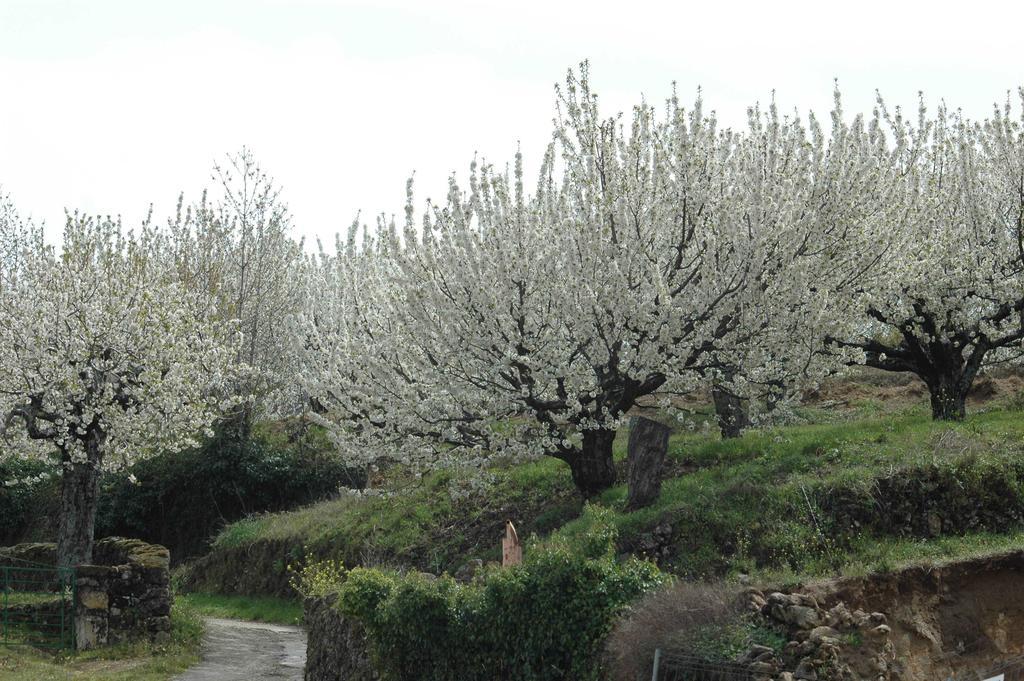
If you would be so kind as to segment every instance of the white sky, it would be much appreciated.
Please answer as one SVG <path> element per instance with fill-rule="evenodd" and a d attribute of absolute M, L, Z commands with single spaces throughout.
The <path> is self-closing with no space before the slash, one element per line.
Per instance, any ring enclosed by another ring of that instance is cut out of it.
<path fill-rule="evenodd" d="M 520 139 L 530 172 L 549 135 L 554 85 L 571 65 L 589 57 L 593 82 L 608 114 L 628 108 L 642 96 L 661 102 L 675 80 L 685 101 L 702 85 L 706 102 L 727 124 L 741 123 L 746 106 L 776 90 L 780 106 L 828 113 L 833 78 L 840 78 L 847 110 L 870 109 L 876 87 L 891 101 L 914 105 L 918 90 L 979 117 L 1024 81 L 1024 3 L 863 1 L 653 2 L 432 0 L 357 2 L 303 1 L 0 0 L 0 184 L 24 213 L 45 221 L 54 237 L 62 226 L 65 207 L 122 215 L 130 225 L 154 202 L 158 216 L 169 213 L 180 190 L 192 198 L 208 182 L 212 162 L 247 144 L 284 189 L 299 235 L 332 239 L 362 209 L 364 218 L 380 212 L 402 214 L 405 179 L 415 170 L 418 198 L 443 197 L 450 172 L 464 173 L 475 151 L 500 164 L 510 160 Z"/>

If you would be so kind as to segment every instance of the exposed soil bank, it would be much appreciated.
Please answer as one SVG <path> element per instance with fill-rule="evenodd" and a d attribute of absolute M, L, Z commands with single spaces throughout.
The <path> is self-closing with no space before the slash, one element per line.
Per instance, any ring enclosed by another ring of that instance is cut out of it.
<path fill-rule="evenodd" d="M 890 573 L 843 579 L 807 585 L 801 592 L 812 596 L 826 607 L 843 601 L 848 608 L 887 614 L 896 659 L 892 678 L 904 681 L 930 681 L 952 677 L 967 678 L 970 672 L 1002 671 L 1001 666 L 1024 654 L 1024 552 L 1013 552 L 941 565 L 909 568 Z"/>

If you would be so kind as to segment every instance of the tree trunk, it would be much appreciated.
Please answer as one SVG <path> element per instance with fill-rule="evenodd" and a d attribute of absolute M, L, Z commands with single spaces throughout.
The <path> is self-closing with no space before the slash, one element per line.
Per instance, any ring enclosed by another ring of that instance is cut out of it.
<path fill-rule="evenodd" d="M 728 391 L 716 386 L 712 390 L 713 401 L 722 437 L 726 439 L 739 437 L 745 429 L 751 425 L 748 413 L 742 399 Z"/>
<path fill-rule="evenodd" d="M 929 388 L 933 420 L 958 421 L 965 419 L 966 409 L 965 405 L 967 393 L 973 381 L 967 382 L 962 372 L 956 371 L 949 371 L 933 375 L 924 379 Z"/>
<path fill-rule="evenodd" d="M 641 417 L 635 417 L 633 422 L 628 445 L 628 494 L 626 510 L 632 511 L 649 505 L 657 499 L 660 493 L 662 468 L 668 445 L 670 431 L 668 427 L 660 423 Z"/>
<path fill-rule="evenodd" d="M 244 402 L 224 419 L 222 432 L 229 443 L 235 446 L 233 450 L 239 452 L 245 450 L 249 445 L 252 435 L 252 428 L 254 417 L 252 406 Z"/>
<path fill-rule="evenodd" d="M 901 331 L 902 341 L 894 346 L 888 346 L 880 342 L 872 341 L 863 347 L 867 352 L 867 365 L 887 371 L 911 372 L 924 381 L 929 389 L 933 420 L 957 421 L 965 419 L 965 400 L 989 352 L 1000 347 L 1007 347 L 1012 335 L 993 342 L 975 329 L 961 329 L 929 311 L 923 301 L 918 300 L 913 303 L 915 318 L 895 325 Z M 876 311 L 871 316 L 886 323 L 885 317 Z M 922 338 L 916 331 L 919 327 L 925 332 Z"/>
<path fill-rule="evenodd" d="M 102 436 L 90 433 L 85 444 L 88 461 L 81 463 L 65 463 L 62 480 L 61 509 L 57 547 L 57 561 L 59 567 L 74 567 L 91 562 L 94 539 L 94 532 L 99 486 Z"/>
<path fill-rule="evenodd" d="M 616 481 L 616 473 L 612 453 L 612 445 L 616 434 L 614 430 L 602 429 L 583 431 L 583 441 L 581 449 L 565 459 L 570 467 L 574 484 L 583 496 L 589 499 L 614 485 Z"/>

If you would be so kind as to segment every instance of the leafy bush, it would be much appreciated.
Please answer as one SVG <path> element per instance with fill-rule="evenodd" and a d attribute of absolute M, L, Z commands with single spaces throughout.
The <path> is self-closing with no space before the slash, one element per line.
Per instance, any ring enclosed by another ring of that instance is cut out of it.
<path fill-rule="evenodd" d="M 288 509 L 315 501 L 335 492 L 340 485 L 359 487 L 365 483 L 365 472 L 348 466 L 340 459 L 320 429 L 295 421 L 259 424 L 249 442 L 240 442 L 221 430 L 200 448 L 182 452 L 161 454 L 135 464 L 129 470 L 105 475 L 97 518 L 96 536 L 120 535 L 140 538 L 169 547 L 175 561 L 202 553 L 210 536 L 227 523 L 253 513 Z"/>
<path fill-rule="evenodd" d="M 530 681 L 569 679 L 583 681 L 600 678 L 602 644 L 616 617 L 629 602 L 660 583 L 661 576 L 654 564 L 634 559 L 619 563 L 614 556 L 615 533 L 606 519 L 579 541 L 556 541 L 528 548 L 523 565 L 487 571 L 473 584 L 461 584 L 447 576 L 436 578 L 418 573 L 404 575 L 363 568 L 353 569 L 339 589 L 338 608 L 362 622 L 368 632 L 381 673 L 393 681 L 461 681 L 507 679 Z"/>

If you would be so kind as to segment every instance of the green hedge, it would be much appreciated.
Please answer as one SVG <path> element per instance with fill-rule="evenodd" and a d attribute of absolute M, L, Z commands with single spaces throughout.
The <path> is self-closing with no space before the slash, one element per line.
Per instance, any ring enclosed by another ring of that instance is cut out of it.
<path fill-rule="evenodd" d="M 360 621 L 367 629 L 379 669 L 390 681 L 493 681 L 497 680 L 542 681 L 567 678 L 582 681 L 600 678 L 602 645 L 617 615 L 629 602 L 663 581 L 655 565 L 634 559 L 619 562 L 614 555 L 615 534 L 608 522 L 601 522 L 580 541 L 561 541 L 528 547 L 522 566 L 489 569 L 472 584 L 460 584 L 447 575 L 437 578 L 417 573 L 404 575 L 374 569 L 354 568 L 340 588 L 337 608 Z"/>

